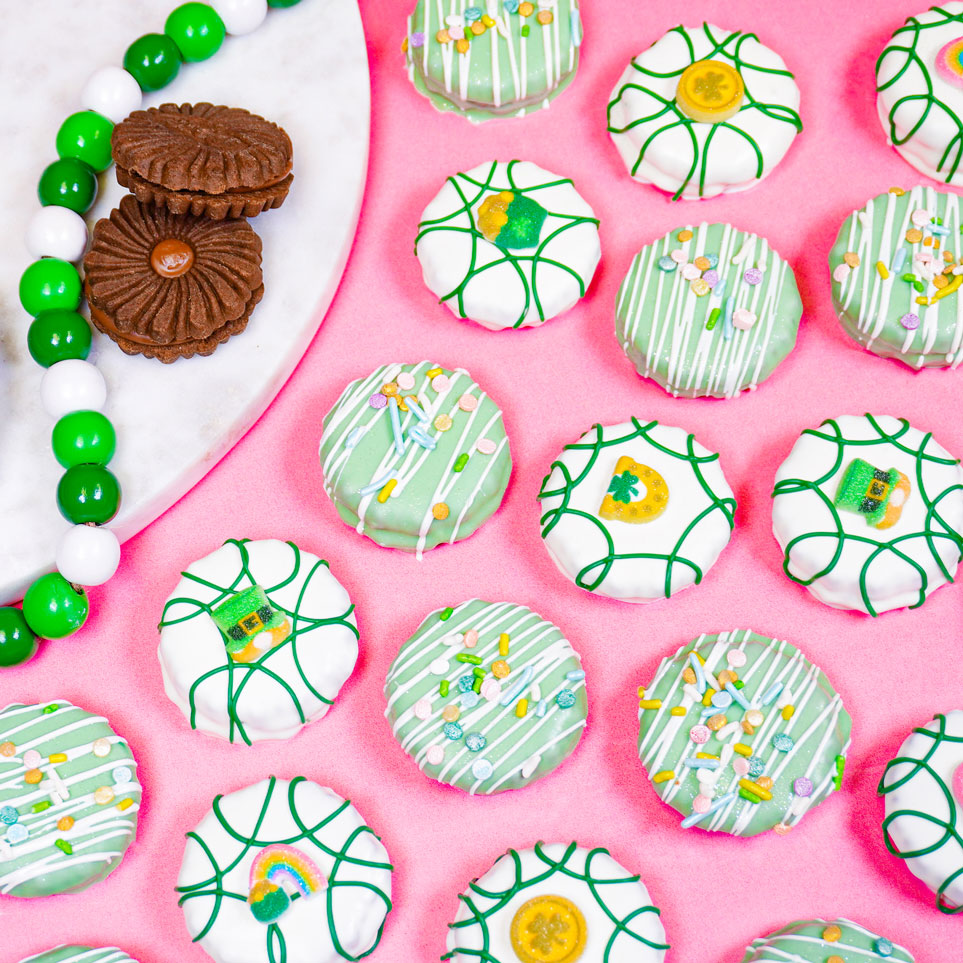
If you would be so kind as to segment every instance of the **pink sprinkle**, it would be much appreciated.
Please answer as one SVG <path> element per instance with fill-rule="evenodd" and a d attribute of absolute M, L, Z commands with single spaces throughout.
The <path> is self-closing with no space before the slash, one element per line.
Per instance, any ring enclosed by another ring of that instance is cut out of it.
<path fill-rule="evenodd" d="M 849 276 L 852 270 L 847 263 L 841 263 L 834 269 L 832 277 L 834 281 L 841 283 L 845 282 Z"/>
<path fill-rule="evenodd" d="M 497 701 L 500 697 L 501 693 L 501 686 L 499 681 L 490 677 L 484 681 L 481 687 L 481 696 L 489 702 Z"/>
<path fill-rule="evenodd" d="M 387 397 L 379 392 L 371 395 L 368 401 L 368 403 L 372 408 L 379 409 L 383 408 L 387 406 Z"/>
<path fill-rule="evenodd" d="M 493 454 L 496 450 L 497 446 L 493 440 L 486 438 L 481 438 L 476 444 L 476 448 L 480 453 L 488 455 Z"/>
<path fill-rule="evenodd" d="M 426 755 L 426 761 L 432 765 L 438 765 L 442 763 L 444 759 L 444 749 L 440 746 L 435 745 L 429 748 Z"/>
<path fill-rule="evenodd" d="M 458 25 L 450 25 L 448 28 L 449 35 L 453 40 L 464 39 L 464 28 Z"/>
<path fill-rule="evenodd" d="M 671 252 L 669 256 L 670 256 L 672 260 L 679 264 L 685 263 L 687 259 L 686 253 L 682 249 L 678 249 Z"/>
<path fill-rule="evenodd" d="M 702 279 L 709 285 L 710 289 L 715 287 L 719 282 L 719 274 L 717 270 L 713 269 L 709 269 L 702 274 Z"/>
<path fill-rule="evenodd" d="M 930 220 L 931 216 L 929 212 L 923 209 L 918 209 L 912 212 L 911 219 L 912 223 L 917 227 L 921 227 L 927 224 Z"/>
<path fill-rule="evenodd" d="M 744 279 L 747 284 L 752 285 L 758 285 L 762 280 L 763 276 L 762 271 L 757 268 L 749 268 L 744 273 Z"/>
<path fill-rule="evenodd" d="M 415 386 L 415 377 L 409 372 L 401 372 L 395 380 L 399 387 L 404 390 L 409 390 Z"/>
<path fill-rule="evenodd" d="M 687 280 L 693 280 L 701 276 L 701 271 L 692 263 L 687 263 L 681 270 L 682 277 Z"/>
<path fill-rule="evenodd" d="M 906 313 L 900 319 L 900 323 L 906 330 L 916 330 L 919 326 L 920 320 L 918 315 L 914 313 Z"/>
<path fill-rule="evenodd" d="M 741 330 L 749 330 L 754 326 L 757 320 L 755 313 L 744 308 L 738 308 L 733 312 L 732 323 L 734 328 Z"/>
<path fill-rule="evenodd" d="M 479 636 L 477 630 L 469 629 L 464 633 L 463 642 L 466 648 L 474 648 L 477 644 Z"/>
<path fill-rule="evenodd" d="M 750 767 L 748 761 L 740 756 L 733 760 L 733 769 L 739 777 L 747 776 Z"/>
<path fill-rule="evenodd" d="M 703 813 L 707 812 L 711 805 L 711 799 L 708 797 L 700 794 L 695 797 L 692 804 L 693 813 Z"/>
<path fill-rule="evenodd" d="M 747 658 L 745 652 L 739 649 L 730 649 L 726 655 L 727 661 L 730 666 L 739 667 L 746 665 Z"/>
<path fill-rule="evenodd" d="M 440 393 L 445 391 L 449 388 L 450 382 L 449 378 L 443 374 L 439 374 L 434 377 L 431 382 L 431 386 L 436 392 Z"/>
<path fill-rule="evenodd" d="M 697 744 L 705 744 L 709 739 L 711 734 L 708 727 L 700 724 L 692 727 L 690 730 L 690 739 Z"/>
<path fill-rule="evenodd" d="M 778 835 L 783 836 L 788 835 L 790 831 L 791 833 L 792 827 L 785 823 L 780 823 L 773 827 L 773 831 Z"/>
<path fill-rule="evenodd" d="M 953 779 L 953 793 L 959 803 L 963 804 L 963 763 L 956 770 Z"/>
<path fill-rule="evenodd" d="M 417 701 L 414 707 L 414 714 L 419 719 L 424 720 L 429 718 L 431 714 L 431 704 L 430 700 L 426 698 L 422 698 Z"/>
<path fill-rule="evenodd" d="M 24 753 L 22 758 L 24 765 L 28 768 L 36 768 L 42 760 L 42 757 L 38 751 L 34 750 L 29 750 Z"/>
<path fill-rule="evenodd" d="M 473 395 L 465 393 L 461 396 L 458 403 L 459 408 L 464 411 L 470 412 L 476 409 L 478 405 L 478 399 Z"/>

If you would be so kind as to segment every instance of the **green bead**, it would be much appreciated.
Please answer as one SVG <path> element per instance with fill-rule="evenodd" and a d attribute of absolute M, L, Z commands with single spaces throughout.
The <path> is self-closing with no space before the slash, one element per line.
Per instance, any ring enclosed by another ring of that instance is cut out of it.
<path fill-rule="evenodd" d="M 36 653 L 38 646 L 38 638 L 28 625 L 21 610 L 11 607 L 2 607 L 0 611 L 0 667 L 14 666 L 26 662 Z"/>
<path fill-rule="evenodd" d="M 30 325 L 27 337 L 28 349 L 35 362 L 46 368 L 60 361 L 68 359 L 87 359 L 91 345 L 91 333 L 89 323 L 78 312 L 65 310 L 55 310 L 42 312 Z"/>
<path fill-rule="evenodd" d="M 80 214 L 85 213 L 93 204 L 97 191 L 97 180 L 94 172 L 89 165 L 73 157 L 66 157 L 53 162 L 46 168 L 41 176 L 38 187 L 38 195 L 42 206 L 56 205 L 66 207 Z"/>
<path fill-rule="evenodd" d="M 115 431 L 109 419 L 100 412 L 89 410 L 79 410 L 67 414 L 60 418 L 54 427 L 51 440 L 53 452 L 59 463 L 65 468 L 70 468 L 80 465 L 106 465 L 111 459 L 115 451 L 116 441 Z"/>
<path fill-rule="evenodd" d="M 41 638 L 54 639 L 66 637 L 80 629 L 86 620 L 89 612 L 89 605 L 86 593 L 82 588 L 76 589 L 59 573 L 52 573 L 40 577 L 28 588 L 23 601 L 23 615 L 30 629 Z"/>
<path fill-rule="evenodd" d="M 109 167 L 112 161 L 110 140 L 114 125 L 109 119 L 92 110 L 76 112 L 66 118 L 59 129 L 56 139 L 57 154 L 62 158 L 74 158 L 83 162 L 95 171 L 104 171 Z"/>
<path fill-rule="evenodd" d="M 115 476 L 106 468 L 93 464 L 79 464 L 67 469 L 58 484 L 57 493 L 58 506 L 63 516 L 73 524 L 84 524 L 90 522 L 103 525 L 117 514 L 120 502 L 120 486 Z"/>
<path fill-rule="evenodd" d="M 284 8 L 293 6 L 300 2 L 300 0 L 267 0 L 269 6 L 277 8 Z"/>
<path fill-rule="evenodd" d="M 207 59 L 216 53 L 224 41 L 226 30 L 223 21 L 214 9 L 206 3 L 188 2 L 174 9 L 168 17 L 165 23 L 164 31 L 175 43 L 183 59 L 191 63 Z"/>
<path fill-rule="evenodd" d="M 21 277 L 19 285 L 19 295 L 22 306 L 30 314 L 36 316 L 45 311 L 60 310 L 73 311 L 78 307 L 81 297 L 81 282 L 77 270 L 69 262 L 56 258 L 42 258 L 28 266 Z"/>
<path fill-rule="evenodd" d="M 181 59 L 177 46 L 172 39 L 165 34 L 150 33 L 138 38 L 129 47 L 124 57 L 123 66 L 135 79 L 143 91 L 148 92 L 161 89 L 175 78 L 179 70 Z"/>

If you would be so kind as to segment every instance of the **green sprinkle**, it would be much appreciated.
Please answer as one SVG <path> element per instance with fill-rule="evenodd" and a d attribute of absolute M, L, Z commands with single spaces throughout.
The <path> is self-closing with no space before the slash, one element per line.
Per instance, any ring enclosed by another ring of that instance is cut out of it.
<path fill-rule="evenodd" d="M 474 665 L 480 665 L 482 662 L 482 658 L 478 656 L 466 653 L 458 653 L 455 657 L 456 661 L 463 663 L 468 663 Z"/>
<path fill-rule="evenodd" d="M 45 810 L 51 806 L 51 801 L 42 801 L 33 805 L 32 812 L 39 813 Z"/>
<path fill-rule="evenodd" d="M 480 693 L 483 681 L 481 677 L 476 677 L 472 686 L 472 690 L 477 694 Z"/>
<path fill-rule="evenodd" d="M 736 680 L 733 684 L 735 688 L 739 690 L 743 689 L 745 685 L 744 681 L 740 680 Z"/>
<path fill-rule="evenodd" d="M 461 453 L 455 461 L 453 468 L 454 473 L 461 472 L 467 464 L 469 459 L 469 453 Z"/>
<path fill-rule="evenodd" d="M 55 842 L 55 846 L 61 850 L 65 855 L 72 855 L 73 851 L 70 843 L 63 839 L 58 838 Z"/>
<path fill-rule="evenodd" d="M 922 293 L 925 291 L 925 285 L 923 281 L 917 280 L 913 286 L 917 292 Z"/>
<path fill-rule="evenodd" d="M 739 788 L 739 795 L 740 797 L 749 801 L 754 804 L 758 804 L 762 801 L 759 797 L 743 788 Z"/>
<path fill-rule="evenodd" d="M 943 221 L 942 217 L 936 217 L 932 219 L 937 225 L 942 225 Z"/>
<path fill-rule="evenodd" d="M 521 37 L 528 37 L 530 33 L 530 27 L 527 23 L 521 27 Z"/>
<path fill-rule="evenodd" d="M 485 669 L 481 667 L 477 666 L 472 669 L 473 674 L 476 678 L 480 678 L 484 679 L 487 673 Z"/>
<path fill-rule="evenodd" d="M 450 618 L 453 613 L 454 609 L 451 607 L 447 607 L 442 610 L 439 616 L 441 621 L 446 621 Z"/>
<path fill-rule="evenodd" d="M 439 689 L 439 693 L 441 697 L 447 697 L 449 692 L 449 680 L 444 679 L 440 681 Z"/>
<path fill-rule="evenodd" d="M 721 314 L 721 308 L 716 307 L 711 310 L 706 327 L 707 330 L 712 330 L 715 326 Z"/>
<path fill-rule="evenodd" d="M 837 755 L 835 759 L 836 770 L 836 774 L 834 777 L 834 789 L 838 791 L 841 789 L 843 776 L 845 765 L 845 757 L 841 755 Z"/>
<path fill-rule="evenodd" d="M 42 710 L 43 714 L 49 714 L 55 712 L 59 709 L 59 706 L 55 704 L 48 705 Z"/>
<path fill-rule="evenodd" d="M 913 283 L 917 281 L 916 275 L 910 272 L 902 274 L 902 280 L 909 283 Z"/>

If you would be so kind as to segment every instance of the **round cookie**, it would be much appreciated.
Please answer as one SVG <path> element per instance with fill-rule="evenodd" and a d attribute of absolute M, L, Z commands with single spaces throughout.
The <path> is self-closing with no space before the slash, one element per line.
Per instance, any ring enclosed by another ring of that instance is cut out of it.
<path fill-rule="evenodd" d="M 358 632 L 354 609 L 346 591 L 330 571 L 327 562 L 287 541 L 230 539 L 223 546 L 189 566 L 165 604 L 161 620 L 158 652 L 166 694 L 189 720 L 191 727 L 234 742 L 288 739 L 304 726 L 323 717 L 353 670 L 358 656 Z"/>
<path fill-rule="evenodd" d="M 779 835 L 787 835 L 806 814 L 841 786 L 852 721 L 827 677 L 789 642 L 768 638 L 745 629 L 701 636 L 662 661 L 652 682 L 639 690 L 639 757 L 658 796 L 684 816 L 682 828 L 696 827 L 738 836 L 753 836 L 772 829 Z"/>
<path fill-rule="evenodd" d="M 361 959 L 376 948 L 391 904 L 391 868 L 385 848 L 352 804 L 329 789 L 300 777 L 288 781 L 272 777 L 214 800 L 212 811 L 189 833 L 176 888 L 190 935 L 218 963 L 331 963 Z"/>
<path fill-rule="evenodd" d="M 142 790 L 136 778 L 137 765 L 126 741 L 112 730 L 105 718 L 88 712 L 62 699 L 39 705 L 11 704 L 0 712 L 0 895 L 35 897 L 81 891 L 107 876 L 119 865 L 136 832 Z"/>
<path fill-rule="evenodd" d="M 138 963 L 121 950 L 115 947 L 107 948 L 94 948 L 78 945 L 63 945 L 39 954 L 31 956 L 21 961 L 21 963 Z"/>
<path fill-rule="evenodd" d="M 669 597 L 701 581 L 729 541 L 737 503 L 720 467 L 718 454 L 709 452 L 683 429 L 633 419 L 627 423 L 611 426 L 594 425 L 577 442 L 566 446 L 551 466 L 539 493 L 543 513 L 540 520 L 545 546 L 561 571 L 581 588 L 600 595 L 632 602 L 648 602 Z"/>
<path fill-rule="evenodd" d="M 802 306 L 793 271 L 762 237 L 735 229 L 730 224 L 702 224 L 674 230 L 637 253 L 619 290 L 616 306 L 616 335 L 623 349 L 642 377 L 651 378 L 673 396 L 730 398 L 763 382 L 794 348 Z"/>
<path fill-rule="evenodd" d="M 659 910 L 652 905 L 646 886 L 611 857 L 605 848 L 583 849 L 575 842 L 546 844 L 538 841 L 532 849 L 506 851 L 482 877 L 473 881 L 459 898 L 460 904 L 454 922 L 450 923 L 445 960 L 504 963 L 567 963 L 581 960 L 587 963 L 661 963 L 668 948 Z"/>
<path fill-rule="evenodd" d="M 490 162 L 450 177 L 423 213 L 414 245 L 427 287 L 458 317 L 466 318 L 492 330 L 537 326 L 573 307 L 586 292 L 600 259 L 599 220 L 571 182 L 528 161 Z"/>
<path fill-rule="evenodd" d="M 545 106 L 575 78 L 582 36 L 578 0 L 538 0 L 534 3 L 515 0 L 450 0 L 443 5 L 436 0 L 418 0 L 407 22 L 407 32 L 402 42 L 408 75 L 417 90 L 439 110 L 459 112 L 474 123 L 505 116 L 520 116 Z"/>
<path fill-rule="evenodd" d="M 929 434 L 912 427 L 905 419 L 867 414 L 862 416 L 847 415 L 824 421 L 819 429 L 806 429 L 776 473 L 773 508 L 773 532 L 784 553 L 783 569 L 788 577 L 806 588 L 822 602 L 834 608 L 851 609 L 875 615 L 888 610 L 921 605 L 934 590 L 952 581 L 963 552 L 963 476 L 959 463 Z"/>
<path fill-rule="evenodd" d="M 742 963 L 836 963 L 842 959 L 847 963 L 866 963 L 870 961 L 888 961 L 892 963 L 914 963 L 913 958 L 905 948 L 847 919 L 841 918 L 830 921 L 815 919 L 793 922 L 766 936 L 754 940 L 747 949 Z"/>
<path fill-rule="evenodd" d="M 951 914 L 963 913 L 963 710 L 952 710 L 944 714 L 937 714 L 931 722 L 914 729 L 901 746 L 897 756 L 888 763 L 877 790 L 885 798 L 884 839 L 889 852 L 904 859 L 909 870 L 937 894 L 936 904 L 942 913 Z"/>
<path fill-rule="evenodd" d="M 673 194 L 673 199 L 709 197 L 749 189 L 774 170 L 802 128 L 799 112 L 800 92 L 780 55 L 759 42 L 755 34 L 727 30 L 705 23 L 697 27 L 676 26 L 631 61 L 614 89 L 608 108 L 608 130 L 633 179 Z"/>
<path fill-rule="evenodd" d="M 575 750 L 586 724 L 587 699 L 581 660 L 557 627 L 522 605 L 474 600 L 433 612 L 401 648 L 388 673 L 385 689 L 386 715 L 401 746 L 428 776 L 473 794 L 489 794 L 525 786 L 552 772 Z"/>
<path fill-rule="evenodd" d="M 895 32 L 876 62 L 877 111 L 888 141 L 909 164 L 928 177 L 959 187 L 963 186 L 963 143 L 963 60 L 963 3 L 952 0 L 909 18 Z"/>
<path fill-rule="evenodd" d="M 343 521 L 382 546 L 413 552 L 419 557 L 427 550 L 468 537 L 497 510 L 507 488 L 512 462 L 501 410 L 464 369 L 449 370 L 428 361 L 415 364 L 388 364 L 376 369 L 370 376 L 350 383 L 325 418 L 319 453 L 325 488 Z"/>
<path fill-rule="evenodd" d="M 859 344 L 878 355 L 898 360 L 912 368 L 958 366 L 963 360 L 963 250 L 960 246 L 963 223 L 959 196 L 917 186 L 908 192 L 896 187 L 876 197 L 844 220 L 829 257 L 834 308 L 845 330 Z"/>

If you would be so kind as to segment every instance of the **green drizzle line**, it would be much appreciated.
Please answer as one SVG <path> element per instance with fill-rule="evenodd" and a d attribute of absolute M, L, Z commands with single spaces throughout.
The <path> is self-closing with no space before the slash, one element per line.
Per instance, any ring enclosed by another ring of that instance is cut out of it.
<path fill-rule="evenodd" d="M 887 814 L 882 823 L 885 844 L 890 853 L 902 859 L 908 859 L 931 854 L 953 840 L 963 849 L 963 837 L 957 829 L 958 808 L 952 792 L 936 770 L 930 766 L 930 761 L 942 743 L 963 743 L 963 737 L 949 735 L 946 731 L 946 716 L 937 713 L 933 719 L 939 724 L 936 732 L 924 727 L 916 728 L 912 731 L 931 739 L 933 743 L 922 759 L 905 756 L 896 757 L 888 763 L 877 790 L 880 796 L 899 788 L 924 771 L 935 781 L 944 798 L 949 814 L 946 822 L 931 814 L 912 809 L 904 809 Z M 892 821 L 903 816 L 914 817 L 939 827 L 943 830 L 943 836 L 927 847 L 909 851 L 901 851 L 896 848 L 889 835 L 888 828 Z M 963 905 L 953 907 L 944 903 L 944 895 L 947 888 L 963 874 L 963 866 L 945 878 L 937 890 L 937 907 L 945 914 L 952 915 L 963 913 Z M 900 764 L 911 764 L 912 768 L 906 775 L 890 784 L 886 782 L 891 768 Z"/>
<path fill-rule="evenodd" d="M 300 678 L 309 691 L 322 702 L 331 705 L 332 701 L 316 690 L 309 680 L 300 663 L 298 645 L 302 636 L 328 625 L 343 625 L 359 637 L 358 629 L 348 620 L 355 607 L 352 603 L 342 615 L 324 619 L 310 618 L 300 612 L 305 592 L 319 566 L 328 567 L 328 563 L 321 559 L 313 565 L 305 580 L 294 609 L 286 609 L 270 596 L 298 578 L 301 567 L 301 552 L 296 544 L 288 542 L 294 553 L 294 567 L 288 576 L 272 586 L 262 586 L 274 609 L 289 615 L 293 630 L 282 643 L 269 650 L 253 663 L 238 663 L 227 654 L 225 636 L 225 663 L 203 674 L 192 684 L 189 694 L 191 727 L 196 730 L 196 691 L 201 684 L 211 677 L 224 673 L 228 676 L 229 741 L 233 743 L 236 735 L 248 745 L 253 744 L 238 713 L 238 702 L 251 679 L 257 673 L 265 674 L 288 694 L 303 725 L 307 720 L 302 705 L 290 685 L 267 665 L 268 661 L 289 646 Z M 228 598 L 245 588 L 257 584 L 249 568 L 249 556 L 246 545 L 251 539 L 229 539 L 224 543 L 234 545 L 239 553 L 241 566 L 231 585 L 221 586 L 187 572 L 181 573 L 183 577 L 218 593 L 209 603 L 186 597 L 169 599 L 164 608 L 158 629 L 191 620 L 204 613 L 213 619 L 212 610 Z M 191 614 L 169 620 L 164 619 L 169 607 L 178 603 L 195 608 Z"/>
<path fill-rule="evenodd" d="M 710 147 L 716 132 L 723 128 L 729 130 L 745 139 L 757 157 L 756 178 L 762 177 L 764 165 L 763 153 L 757 142 L 747 133 L 727 121 L 714 124 L 703 145 L 701 160 L 697 136 L 693 128 L 698 123 L 680 110 L 674 99 L 667 99 L 640 83 L 626 83 L 620 87 L 616 96 L 607 106 L 608 117 L 627 90 L 637 90 L 657 100 L 662 106 L 653 113 L 636 119 L 621 128 L 613 127 L 610 120 L 607 129 L 610 133 L 622 134 L 635 127 L 666 117 L 665 123 L 652 133 L 643 144 L 631 169 L 634 176 L 650 145 L 658 136 L 681 126 L 689 136 L 692 149 L 692 162 L 685 178 L 671 199 L 679 200 L 698 169 L 699 183 L 699 196 L 703 196 Z M 798 132 L 802 130 L 802 122 L 798 112 L 784 105 L 763 103 L 753 97 L 743 72 L 744 67 L 758 72 L 794 78 L 790 71 L 758 65 L 743 59 L 740 52 L 743 44 L 750 39 L 758 41 L 756 34 L 734 31 L 721 41 L 712 34 L 709 23 L 704 23 L 702 29 L 714 49 L 697 59 L 691 38 L 683 24 L 673 28 L 668 33 L 678 33 L 688 48 L 690 62 L 679 69 L 663 73 L 653 71 L 641 66 L 634 58 L 631 65 L 640 74 L 657 79 L 680 77 L 686 68 L 699 60 L 727 58 L 742 77 L 745 90 L 744 101 L 738 112 L 755 110 L 772 119 L 792 124 Z M 725 49 L 734 41 L 733 50 Z"/>
<path fill-rule="evenodd" d="M 444 961 L 456 957 L 473 957 L 485 963 L 502 963 L 490 951 L 489 917 L 500 910 L 522 891 L 545 881 L 557 873 L 585 883 L 599 907 L 615 927 L 606 945 L 604 953 L 599 963 L 608 963 L 614 942 L 619 935 L 623 934 L 635 941 L 656 950 L 668 950 L 668 944 L 654 942 L 628 928 L 634 919 L 647 913 L 661 915 L 659 909 L 651 905 L 636 908 L 621 919 L 614 915 L 600 894 L 600 888 L 609 885 L 630 884 L 640 881 L 638 875 L 614 879 L 595 879 L 591 873 L 591 862 L 600 855 L 609 855 L 608 850 L 594 847 L 586 857 L 585 872 L 579 872 L 566 865 L 578 847 L 576 842 L 572 842 L 558 861 L 551 859 L 542 848 L 544 844 L 539 842 L 534 845 L 534 853 L 546 865 L 546 870 L 528 880 L 524 880 L 521 859 L 517 851 L 509 849 L 507 855 L 511 858 L 515 868 L 515 877 L 511 886 L 503 891 L 485 890 L 475 882 L 470 883 L 469 890 L 485 899 L 493 900 L 494 904 L 487 912 L 480 910 L 470 895 L 459 894 L 459 899 L 470 909 L 471 917 L 462 921 L 449 924 L 449 929 L 459 929 L 477 924 L 480 928 L 483 941 L 481 949 L 458 948 L 450 951 L 440 958 Z"/>
<path fill-rule="evenodd" d="M 918 450 L 912 449 L 898 440 L 911 428 L 907 419 L 899 419 L 902 427 L 893 434 L 886 434 L 872 414 L 865 416 L 879 437 L 861 440 L 845 438 L 835 419 L 825 420 L 820 427 L 829 427 L 829 433 L 807 428 L 803 433 L 837 444 L 835 463 L 820 477 L 811 481 L 794 478 L 783 479 L 776 484 L 772 497 L 809 491 L 817 495 L 833 519 L 835 530 L 807 532 L 792 539 L 785 546 L 783 570 L 792 581 L 807 587 L 833 570 L 841 558 L 846 542 L 870 544 L 873 549 L 861 568 L 859 582 L 861 597 L 868 613 L 874 617 L 878 615 L 870 600 L 866 586 L 870 569 L 876 559 L 888 552 L 901 559 L 917 571 L 920 578 L 919 599 L 910 608 L 918 607 L 925 601 L 928 582 L 926 571 L 899 547 L 902 543 L 922 538 L 947 582 L 955 581 L 936 549 L 937 539 L 951 540 L 958 548 L 963 559 L 963 537 L 946 522 L 939 512 L 939 503 L 950 494 L 963 488 L 961 484 L 951 485 L 934 498 L 927 494 L 923 472 L 925 462 L 943 465 L 956 465 L 957 459 L 937 457 L 924 451 L 933 434 L 927 432 Z M 842 467 L 846 445 L 863 447 L 875 445 L 882 441 L 889 442 L 902 452 L 916 458 L 914 493 L 927 506 L 924 531 L 910 533 L 882 542 L 875 538 L 846 533 L 832 498 L 820 488 Z M 836 538 L 836 547 L 832 558 L 826 566 L 807 579 L 795 577 L 789 570 L 792 550 L 796 544 L 812 538 Z M 944 531 L 936 531 L 934 523 L 938 523 Z"/>
<path fill-rule="evenodd" d="M 918 68 L 926 84 L 926 93 L 906 95 L 895 102 L 888 114 L 889 138 L 894 145 L 901 146 L 913 138 L 924 124 L 933 108 L 942 111 L 956 129 L 954 136 L 950 139 L 935 170 L 942 173 L 945 165 L 950 162 L 944 180 L 948 183 L 952 180 L 963 157 L 963 121 L 950 105 L 935 95 L 932 80 L 927 66 L 916 50 L 923 31 L 956 22 L 963 27 L 963 13 L 952 14 L 940 7 L 932 7 L 929 11 L 943 17 L 928 23 L 923 23 L 916 17 L 909 17 L 903 26 L 896 30 L 889 45 L 883 50 L 876 62 L 877 79 L 883 59 L 891 54 L 905 54 L 905 61 L 895 75 L 883 84 L 877 84 L 877 92 L 883 92 L 896 83 L 913 67 Z M 903 138 L 898 138 L 896 130 L 896 113 L 907 104 L 917 109 L 922 108 L 916 122 Z"/>
<path fill-rule="evenodd" d="M 524 308 L 512 327 L 517 329 L 523 324 L 533 300 L 541 322 L 546 320 L 535 281 L 538 263 L 552 265 L 571 275 L 579 285 L 580 297 L 585 296 L 586 282 L 573 268 L 554 259 L 543 256 L 544 249 L 555 237 L 584 222 L 599 227 L 598 219 L 547 211 L 548 215 L 567 222 L 549 233 L 539 244 L 533 254 L 523 254 L 496 247 L 502 257 L 477 268 L 479 242 L 487 248 L 494 247 L 477 226 L 472 209 L 486 193 L 504 189 L 491 187 L 498 165 L 493 161 L 484 182 L 472 178 L 462 173 L 447 178 L 461 198 L 462 207 L 444 217 L 421 222 L 415 241 L 415 251 L 420 240 L 428 234 L 437 231 L 448 231 L 471 235 L 472 247 L 468 271 L 458 286 L 440 298 L 440 303 L 456 297 L 459 316 L 467 317 L 464 306 L 464 292 L 471 281 L 484 272 L 507 262 L 513 267 L 525 292 Z M 564 178 L 526 188 L 517 187 L 513 177 L 513 168 L 519 161 L 513 160 L 506 165 L 505 175 L 511 191 L 525 198 L 536 191 L 563 185 L 573 185 L 572 180 Z M 458 227 L 447 223 L 465 213 L 471 227 Z M 468 197 L 459 180 L 477 189 L 473 196 Z M 531 262 L 531 284 L 523 266 L 524 262 Z"/>
<path fill-rule="evenodd" d="M 336 877 L 343 864 L 393 871 L 392 865 L 351 856 L 349 851 L 355 839 L 363 833 L 376 834 L 367 826 L 356 827 L 340 850 L 333 850 L 315 835 L 335 819 L 351 805 L 347 799 L 329 815 L 313 826 L 307 826 L 298 813 L 294 797 L 297 785 L 306 779 L 300 775 L 289 782 L 287 803 L 300 833 L 286 838 L 270 839 L 259 838 L 259 830 L 266 816 L 277 780 L 272 776 L 251 836 L 244 836 L 229 824 L 220 809 L 221 794 L 214 798 L 212 809 L 222 828 L 233 838 L 243 844 L 243 848 L 230 864 L 221 868 L 207 844 L 194 830 L 185 835 L 198 844 L 211 863 L 212 875 L 198 883 L 175 887 L 176 892 L 183 894 L 178 901 L 179 907 L 191 898 L 214 896 L 214 905 L 206 923 L 192 941 L 197 942 L 205 937 L 215 923 L 224 898 L 247 902 L 248 894 L 232 892 L 225 887 L 225 877 L 238 866 L 250 850 L 280 844 L 292 845 L 300 841 L 309 841 L 335 860 L 328 878 L 325 893 L 327 921 L 334 947 L 345 960 L 358 961 L 375 950 L 381 938 L 384 926 L 383 921 L 373 946 L 358 956 L 352 956 L 343 947 L 338 936 L 333 907 L 335 889 L 345 887 L 361 887 L 377 894 L 385 902 L 386 914 L 393 908 L 390 897 L 376 885 L 360 880 L 339 881 Z M 286 963 L 287 953 L 283 933 L 276 921 L 266 925 L 266 947 L 269 963 Z M 291 896 L 292 902 L 302 896 L 299 892 Z"/>
<path fill-rule="evenodd" d="M 656 559 L 666 562 L 664 588 L 665 598 L 671 597 L 671 583 L 673 567 L 678 563 L 688 566 L 695 574 L 695 585 L 701 582 L 704 573 L 698 565 L 682 555 L 683 545 L 702 520 L 715 511 L 721 511 L 732 530 L 736 505 L 735 498 L 719 498 L 703 477 L 702 467 L 719 459 L 719 453 L 702 456 L 695 455 L 695 435 L 689 434 L 687 438 L 687 451 L 682 453 L 669 449 L 650 436 L 650 431 L 658 425 L 656 420 L 644 425 L 633 416 L 631 422 L 636 431 L 607 441 L 603 440 L 603 430 L 600 424 L 593 425 L 596 436 L 593 442 L 578 442 L 565 446 L 564 450 L 591 450 L 590 457 L 580 474 L 574 480 L 561 460 L 553 462 L 542 484 L 538 499 L 560 496 L 562 500 L 558 507 L 550 510 L 540 518 L 544 539 L 566 514 L 575 515 L 586 519 L 596 526 L 608 546 L 608 554 L 582 568 L 574 580 L 578 586 L 593 592 L 606 578 L 614 562 L 629 559 Z M 643 438 L 646 442 L 665 454 L 689 463 L 698 481 L 711 503 L 688 524 L 669 554 L 647 553 L 616 553 L 613 539 L 603 521 L 595 515 L 568 507 L 572 492 L 588 475 L 603 449 L 622 444 L 635 438 Z M 556 467 L 563 474 L 564 482 L 561 487 L 553 489 L 545 488 Z M 595 568 L 599 572 L 593 579 L 590 575 Z"/>

